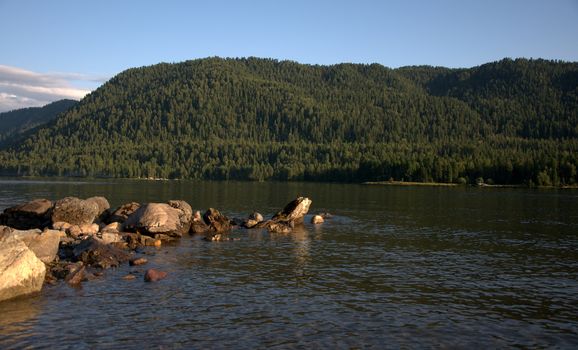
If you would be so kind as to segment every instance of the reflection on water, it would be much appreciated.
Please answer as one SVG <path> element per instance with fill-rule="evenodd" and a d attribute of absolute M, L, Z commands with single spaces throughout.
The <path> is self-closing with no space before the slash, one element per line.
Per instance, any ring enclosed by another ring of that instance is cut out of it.
<path fill-rule="evenodd" d="M 403 188 L 329 184 L 114 181 L 46 182 L 25 183 L 4 183 L 0 188 L 0 204 L 5 207 L 31 198 L 105 195 L 114 206 L 133 200 L 144 202 L 183 198 L 196 209 L 215 207 L 230 216 L 244 217 L 255 209 L 269 217 L 297 195 L 306 195 L 313 199 L 312 212 L 329 212 L 336 215 L 321 225 L 303 224 L 287 235 L 270 234 L 265 230 L 237 230 L 231 235 L 239 240 L 227 242 L 207 242 L 197 237 L 184 237 L 174 245 L 146 251 L 149 264 L 141 267 L 124 266 L 107 272 L 105 278 L 84 284 L 82 291 L 62 285 L 47 287 L 38 297 L 0 304 L 0 348 L 46 347 L 81 348 L 255 348 L 272 347 L 331 348 L 394 347 L 498 348 L 509 347 L 536 348 L 573 348 L 578 342 L 578 259 L 575 250 L 578 245 L 578 191 L 493 190 L 465 188 Z M 168 279 L 149 285 L 141 280 L 145 269 L 153 267 L 168 271 Z M 131 271 L 140 277 L 130 282 L 121 278 Z"/>

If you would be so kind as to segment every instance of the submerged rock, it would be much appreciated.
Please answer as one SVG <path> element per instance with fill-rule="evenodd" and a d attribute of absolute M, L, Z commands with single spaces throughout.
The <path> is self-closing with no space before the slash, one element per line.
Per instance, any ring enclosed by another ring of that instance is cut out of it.
<path fill-rule="evenodd" d="M 135 258 L 130 260 L 129 263 L 129 265 L 133 266 L 137 266 L 146 264 L 149 261 L 145 258 L 141 257 L 137 258 Z"/>
<path fill-rule="evenodd" d="M 83 200 L 75 197 L 67 197 L 57 201 L 54 206 L 51 219 L 52 223 L 61 222 L 66 222 L 75 225 L 79 225 L 92 224 L 97 216 L 99 215 L 99 205 L 94 201 Z"/>
<path fill-rule="evenodd" d="M 19 296 L 41 291 L 44 282 L 46 271 L 45 264 L 36 256 L 34 252 L 27 247 L 26 244 L 16 237 L 11 235 L 6 235 L 0 238 L 0 301 L 10 299 Z"/>
<path fill-rule="evenodd" d="M 0 224 L 8 226 L 16 229 L 23 230 L 38 228 L 42 229 L 49 226 L 51 222 L 51 213 L 53 204 L 50 200 L 44 199 L 36 199 L 29 202 L 5 209 L 3 213 L 0 216 Z"/>
<path fill-rule="evenodd" d="M 314 215 L 311 219 L 311 223 L 314 224 L 320 224 L 324 222 L 325 221 L 323 217 L 320 215 Z"/>
<path fill-rule="evenodd" d="M 155 269 L 150 269 L 148 270 L 147 270 L 144 276 L 144 281 L 149 282 L 155 282 L 160 280 L 166 278 L 167 274 L 166 272 Z"/>
<path fill-rule="evenodd" d="M 111 267 L 116 267 L 130 259 L 130 254 L 111 245 L 105 244 L 96 238 L 90 236 L 90 238 L 83 240 L 73 248 L 73 256 L 77 261 L 81 261 L 86 265 L 107 269 Z"/>

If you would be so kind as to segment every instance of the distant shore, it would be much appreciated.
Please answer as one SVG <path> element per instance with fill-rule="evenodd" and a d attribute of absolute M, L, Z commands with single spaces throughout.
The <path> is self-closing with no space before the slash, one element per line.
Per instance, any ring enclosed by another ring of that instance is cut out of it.
<path fill-rule="evenodd" d="M 451 183 L 430 182 L 390 181 L 375 181 L 373 182 L 363 182 L 362 185 L 374 185 L 397 186 L 417 186 L 440 187 L 447 187 L 466 186 L 470 186 L 482 188 L 532 188 L 527 185 L 521 184 L 487 184 L 471 185 Z M 578 185 L 565 185 L 563 186 L 538 186 L 533 188 L 546 188 L 550 189 L 554 188 L 561 189 L 578 189 Z"/>

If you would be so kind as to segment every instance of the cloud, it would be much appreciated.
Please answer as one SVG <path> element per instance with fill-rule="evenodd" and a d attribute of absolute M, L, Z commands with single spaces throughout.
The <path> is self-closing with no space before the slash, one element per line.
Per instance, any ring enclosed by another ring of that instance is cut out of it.
<path fill-rule="evenodd" d="M 92 88 L 80 87 L 77 85 L 91 85 L 100 84 L 108 79 L 104 77 L 98 77 L 77 73 L 38 73 L 11 66 L 0 65 L 0 112 L 7 111 L 19 108 L 38 106 L 42 106 L 48 103 L 65 98 L 78 100 L 83 98 L 87 94 L 93 90 Z"/>

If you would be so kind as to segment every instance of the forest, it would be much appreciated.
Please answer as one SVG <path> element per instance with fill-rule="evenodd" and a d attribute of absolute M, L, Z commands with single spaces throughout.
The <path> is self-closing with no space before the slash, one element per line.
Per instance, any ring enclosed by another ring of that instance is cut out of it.
<path fill-rule="evenodd" d="M 238 180 L 289 180 L 355 182 L 387 180 L 456 183 L 519 184 L 531 186 L 562 186 L 578 184 L 578 63 L 545 60 L 507 59 L 465 69 L 419 66 L 392 69 L 376 64 L 309 65 L 271 59 L 214 57 L 177 63 L 164 63 L 126 70 L 111 79 L 58 117 L 18 141 L 7 144 L 0 150 L 0 174 L 9 175 Z"/>

